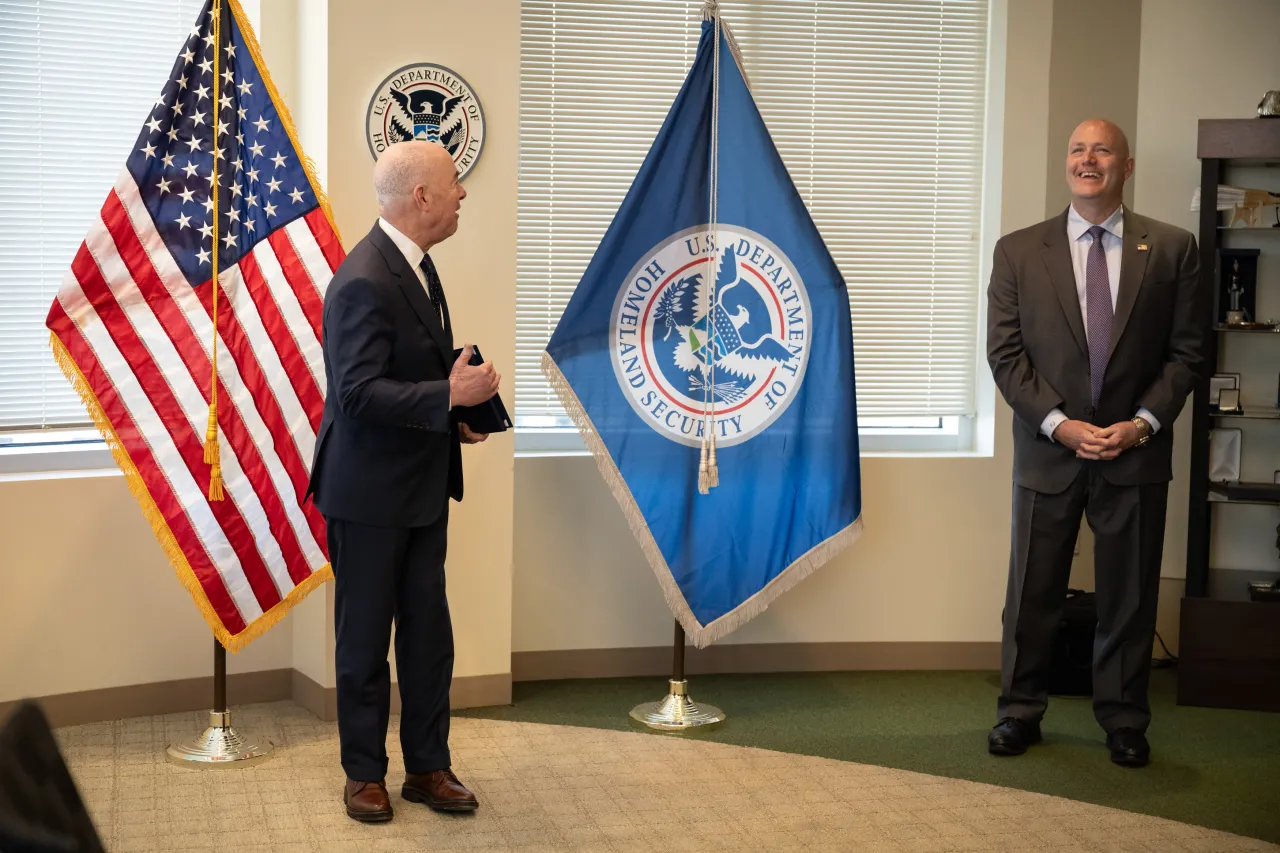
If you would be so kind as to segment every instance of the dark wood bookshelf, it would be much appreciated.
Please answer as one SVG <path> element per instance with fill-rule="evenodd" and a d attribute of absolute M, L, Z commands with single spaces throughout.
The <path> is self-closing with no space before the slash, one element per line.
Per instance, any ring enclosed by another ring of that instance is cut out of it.
<path fill-rule="evenodd" d="M 1280 484 L 1265 482 L 1212 482 L 1208 479 L 1210 430 L 1224 419 L 1260 420 L 1280 418 L 1280 409 L 1264 406 L 1244 406 L 1241 412 L 1221 412 L 1209 404 L 1208 376 L 1219 372 L 1225 335 L 1276 335 L 1280 346 L 1280 332 L 1266 329 L 1243 329 L 1220 324 L 1211 320 L 1205 375 L 1193 392 L 1186 565 L 1186 590 L 1181 609 L 1178 701 L 1182 704 L 1280 711 L 1280 603 L 1249 601 L 1246 581 L 1226 583 L 1228 594 L 1221 594 L 1225 572 L 1214 572 L 1220 582 L 1210 585 L 1210 556 L 1215 506 L 1248 505 L 1280 505 Z M 1256 239 L 1266 232 L 1280 233 L 1280 227 L 1223 228 L 1217 209 L 1218 185 L 1231 184 L 1230 173 L 1238 168 L 1280 168 L 1280 119 L 1249 119 L 1208 119 L 1199 121 L 1198 156 L 1201 161 L 1201 189 L 1198 236 L 1202 285 L 1214 292 L 1214 318 L 1220 317 L 1217 297 L 1219 257 L 1226 234 L 1240 231 L 1239 240 Z M 1278 531 L 1270 527 L 1258 531 L 1261 541 L 1274 545 Z M 1278 285 L 1258 278 L 1258 289 Z M 1211 594 L 1211 585 L 1217 587 L 1220 594 Z"/>

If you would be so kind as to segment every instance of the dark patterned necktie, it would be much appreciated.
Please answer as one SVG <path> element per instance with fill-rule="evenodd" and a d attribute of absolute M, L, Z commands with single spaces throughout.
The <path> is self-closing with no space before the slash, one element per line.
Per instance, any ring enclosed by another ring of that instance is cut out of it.
<path fill-rule="evenodd" d="M 1089 353 L 1092 402 L 1095 409 L 1098 404 L 1107 365 L 1114 313 L 1112 302 L 1109 272 L 1102 237 L 1106 232 L 1103 227 L 1095 225 L 1086 232 L 1093 238 L 1087 258 L 1086 273 L 1087 340 Z"/>
<path fill-rule="evenodd" d="M 442 327 L 446 326 L 447 307 L 443 290 L 439 277 L 433 262 L 429 255 L 424 255 L 420 265 L 425 277 L 429 296 L 441 322 Z"/>

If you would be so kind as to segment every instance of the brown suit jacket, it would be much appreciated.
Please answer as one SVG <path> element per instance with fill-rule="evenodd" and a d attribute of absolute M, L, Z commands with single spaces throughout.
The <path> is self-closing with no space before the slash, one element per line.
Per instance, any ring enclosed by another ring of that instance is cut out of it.
<path fill-rule="evenodd" d="M 1106 480 L 1121 486 L 1166 482 L 1172 479 L 1172 426 L 1202 370 L 1211 317 L 1209 293 L 1200 283 L 1197 244 L 1188 231 L 1124 210 L 1122 261 L 1108 366 L 1096 412 L 1092 404 L 1088 350 L 1067 237 L 1067 211 L 1054 218 L 1003 237 L 996 245 L 988 298 L 988 359 L 997 386 L 1014 412 L 1014 481 L 1020 485 L 1042 493 L 1057 494 L 1072 484 L 1083 463 L 1070 449 L 1044 436 L 1040 428 L 1048 413 L 1058 407 L 1070 418 L 1105 426 L 1132 418 L 1144 406 L 1159 420 L 1161 428 L 1146 446 L 1128 449 L 1114 460 L 1097 463 Z"/>

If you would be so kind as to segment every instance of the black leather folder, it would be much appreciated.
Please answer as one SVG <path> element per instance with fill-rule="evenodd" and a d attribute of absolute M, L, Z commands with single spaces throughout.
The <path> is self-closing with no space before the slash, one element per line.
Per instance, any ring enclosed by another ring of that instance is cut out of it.
<path fill-rule="evenodd" d="M 473 432 L 485 434 L 503 432 L 511 428 L 511 421 L 500 395 L 496 394 L 486 402 L 473 406 L 455 406 L 452 411 L 455 421 L 467 425 Z M 469 364 L 474 365 L 482 365 L 484 360 L 478 348 L 473 346 L 472 355 Z M 455 361 L 464 351 L 460 348 L 453 351 Z"/>

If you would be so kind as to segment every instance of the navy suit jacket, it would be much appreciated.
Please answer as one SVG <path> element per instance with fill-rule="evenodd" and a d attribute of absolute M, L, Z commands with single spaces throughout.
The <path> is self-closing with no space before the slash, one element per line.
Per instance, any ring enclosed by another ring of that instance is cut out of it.
<path fill-rule="evenodd" d="M 437 520 L 451 498 L 462 500 L 463 480 L 458 429 L 450 414 L 448 377 L 454 360 L 451 323 L 445 306 L 443 324 L 410 263 L 378 224 L 352 249 L 333 277 L 324 299 L 322 345 L 327 381 L 327 392 L 308 493 L 314 493 L 315 504 L 325 517 L 378 526 L 405 528 L 426 526 Z"/>

